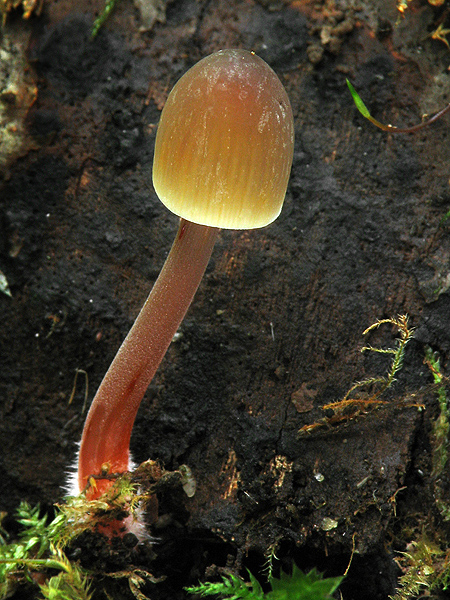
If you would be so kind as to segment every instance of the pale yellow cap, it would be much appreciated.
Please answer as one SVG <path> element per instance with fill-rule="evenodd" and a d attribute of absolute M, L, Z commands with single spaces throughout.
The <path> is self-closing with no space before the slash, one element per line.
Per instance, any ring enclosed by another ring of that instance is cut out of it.
<path fill-rule="evenodd" d="M 163 204 L 176 215 L 195 223 L 222 228 L 241 229 L 262 227 L 276 219 L 282 208 L 292 163 L 294 139 L 294 131 L 292 111 L 286 91 L 275 73 L 262 59 L 250 52 L 242 50 L 222 50 L 199 61 L 174 86 L 163 109 L 156 137 L 153 170 L 153 181 L 155 190 Z"/>

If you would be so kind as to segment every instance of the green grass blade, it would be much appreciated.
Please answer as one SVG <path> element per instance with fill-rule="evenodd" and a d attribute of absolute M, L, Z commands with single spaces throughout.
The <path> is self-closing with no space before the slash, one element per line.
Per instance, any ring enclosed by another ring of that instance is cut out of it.
<path fill-rule="evenodd" d="M 346 78 L 347 85 L 349 89 L 355 104 L 360 113 L 366 118 L 370 120 L 372 119 L 369 111 L 364 103 L 349 80 Z"/>

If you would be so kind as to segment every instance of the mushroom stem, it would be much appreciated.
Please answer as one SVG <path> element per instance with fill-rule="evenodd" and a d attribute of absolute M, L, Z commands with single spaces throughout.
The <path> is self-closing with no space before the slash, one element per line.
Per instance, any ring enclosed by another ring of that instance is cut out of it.
<path fill-rule="evenodd" d="M 87 417 L 81 440 L 78 465 L 78 484 L 80 492 L 86 488 L 90 477 L 107 473 L 122 473 L 129 469 L 129 444 L 134 421 L 141 401 L 172 339 L 185 315 L 206 269 L 219 229 L 193 223 L 182 218 L 177 234 L 164 266 L 134 324 L 117 353 L 94 398 Z M 89 499 L 98 498 L 111 484 L 107 479 L 100 479 L 95 486 L 89 487 L 87 495 Z"/>

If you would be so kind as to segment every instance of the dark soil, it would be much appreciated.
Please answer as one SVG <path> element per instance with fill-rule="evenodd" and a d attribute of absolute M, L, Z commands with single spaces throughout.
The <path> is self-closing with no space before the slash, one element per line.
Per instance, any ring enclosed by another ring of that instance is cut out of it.
<path fill-rule="evenodd" d="M 439 352 L 445 373 L 450 355 L 450 234 L 445 216 L 450 208 L 448 116 L 413 135 L 385 134 L 371 125 L 354 108 L 344 78 L 349 77 L 377 120 L 402 126 L 413 125 L 450 101 L 449 51 L 445 44 L 430 37 L 445 9 L 434 9 L 425 1 L 412 1 L 404 19 L 399 18 L 394 0 L 362 1 L 358 12 L 348 8 L 351 2 L 258 2 L 251 0 L 174 0 L 166 6 L 166 22 L 144 31 L 136 6 L 123 0 L 94 40 L 89 37 L 93 19 L 102 9 L 102 0 L 47 0 L 42 15 L 23 22 L 19 11 L 10 15 L 3 34 L 24 40 L 38 95 L 27 111 L 23 145 L 8 159 L 0 189 L 0 265 L 13 295 L 0 294 L 0 509 L 12 514 L 22 499 L 49 509 L 60 498 L 84 423 L 85 377 L 80 375 L 70 404 L 76 369 L 87 371 L 89 402 L 157 276 L 174 237 L 178 220 L 159 203 L 151 184 L 153 147 L 160 111 L 173 84 L 198 59 L 223 47 L 253 49 L 275 69 L 289 92 L 295 118 L 296 144 L 291 180 L 281 217 L 266 229 L 246 232 L 223 231 L 193 304 L 140 408 L 131 446 L 135 460 L 160 459 L 168 470 L 189 464 L 198 483 L 195 497 L 160 498 L 161 528 L 151 533 L 160 539 L 152 548 L 136 552 L 135 563 L 169 579 L 146 588 L 152 600 L 185 599 L 182 587 L 215 574 L 219 568 L 247 566 L 258 574 L 271 546 L 286 566 L 293 560 L 305 571 L 315 566 L 330 576 L 342 574 L 356 551 L 342 591 L 344 599 L 384 600 L 394 592 L 399 570 L 394 559 L 407 543 L 401 523 L 411 514 L 438 517 L 432 494 L 430 430 L 439 412 L 432 377 L 423 361 L 426 345 Z M 407 313 L 417 333 L 407 348 L 404 365 L 382 408 L 299 438 L 299 429 L 324 417 L 322 405 L 342 398 L 353 382 L 386 373 L 390 357 L 359 352 L 364 343 L 392 348 L 396 328 L 382 326 L 365 341 L 361 332 L 377 320 Z M 126 586 L 116 582 L 112 597 L 127 597 Z M 398 402 L 412 395 L 425 411 Z M 93 541 L 80 540 L 77 556 L 93 547 Z"/>

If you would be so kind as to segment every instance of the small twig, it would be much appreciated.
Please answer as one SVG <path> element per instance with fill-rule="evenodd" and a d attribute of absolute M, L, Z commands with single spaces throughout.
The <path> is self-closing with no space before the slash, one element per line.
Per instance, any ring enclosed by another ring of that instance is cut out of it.
<path fill-rule="evenodd" d="M 71 404 L 74 398 L 76 391 L 77 378 L 79 373 L 83 373 L 85 377 L 85 391 L 84 400 L 81 412 L 81 414 L 84 414 L 87 405 L 88 395 L 88 375 L 86 371 L 82 369 L 77 368 L 75 374 L 72 391 L 69 399 L 68 404 L 69 405 Z"/>

